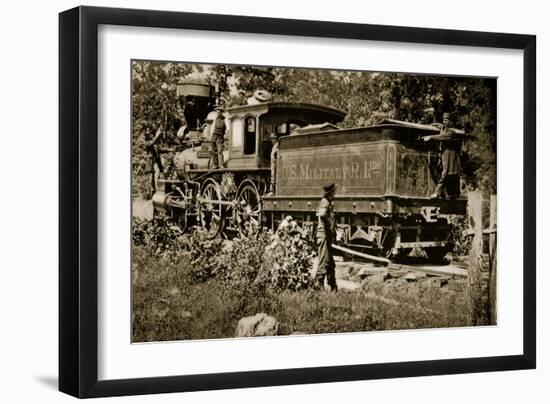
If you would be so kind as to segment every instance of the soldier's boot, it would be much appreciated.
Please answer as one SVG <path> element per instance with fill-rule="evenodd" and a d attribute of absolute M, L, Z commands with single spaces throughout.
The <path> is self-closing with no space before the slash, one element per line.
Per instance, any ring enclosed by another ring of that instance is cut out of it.
<path fill-rule="evenodd" d="M 327 277 L 328 284 L 330 288 L 331 292 L 337 292 L 338 290 L 338 288 L 335 275 L 333 274 L 332 274 Z"/>

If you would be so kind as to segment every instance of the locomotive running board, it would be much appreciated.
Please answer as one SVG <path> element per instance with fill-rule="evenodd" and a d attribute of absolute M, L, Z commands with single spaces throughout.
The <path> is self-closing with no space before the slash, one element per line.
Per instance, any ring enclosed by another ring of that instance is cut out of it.
<path fill-rule="evenodd" d="M 353 250 L 334 244 L 332 244 L 332 248 L 333 248 L 342 252 L 343 252 L 363 258 L 368 260 L 382 263 L 386 265 L 390 265 L 390 260 L 384 258 L 363 253 Z"/>

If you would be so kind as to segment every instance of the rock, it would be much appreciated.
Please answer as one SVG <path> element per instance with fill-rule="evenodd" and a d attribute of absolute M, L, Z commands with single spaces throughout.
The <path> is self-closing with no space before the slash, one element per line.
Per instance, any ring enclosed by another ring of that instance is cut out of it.
<path fill-rule="evenodd" d="M 168 291 L 169 294 L 174 297 L 180 295 L 181 292 L 180 292 L 179 288 L 175 287 L 170 288 Z"/>
<path fill-rule="evenodd" d="M 272 336 L 277 335 L 278 331 L 279 325 L 276 319 L 264 313 L 259 313 L 254 316 L 244 317 L 239 320 L 235 333 L 235 337 L 243 337 L 266 336 Z"/>
<path fill-rule="evenodd" d="M 425 286 L 430 287 L 436 288 L 440 288 L 448 283 L 448 279 L 443 277 L 428 277 L 424 282 Z"/>
<path fill-rule="evenodd" d="M 341 279 L 337 279 L 337 285 L 339 290 L 345 290 L 354 291 L 360 289 L 360 284 L 355 282 Z"/>
<path fill-rule="evenodd" d="M 371 285 L 378 285 L 384 283 L 385 281 L 388 277 L 388 272 L 386 271 L 387 272 L 382 272 L 371 275 L 368 276 L 363 279 L 360 284 L 362 288 L 364 288 Z"/>
<path fill-rule="evenodd" d="M 152 311 L 154 315 L 160 318 L 162 318 L 166 316 L 170 310 L 169 303 L 170 302 L 165 299 L 159 299 L 159 301 L 155 302 L 152 307 Z"/>
<path fill-rule="evenodd" d="M 453 280 L 449 282 L 447 286 L 448 286 L 449 290 L 456 292 L 460 292 L 464 291 L 465 287 L 465 286 L 464 282 L 456 281 L 457 280 Z"/>
<path fill-rule="evenodd" d="M 188 319 L 192 317 L 192 316 L 191 312 L 184 310 L 183 309 L 180 313 L 180 317 L 186 319 Z"/>
<path fill-rule="evenodd" d="M 363 268 L 354 276 L 349 279 L 361 283 L 364 279 L 369 279 L 368 283 L 369 282 L 378 283 L 382 282 L 389 277 L 389 271 L 384 268 L 379 268 L 374 267 L 370 268 Z"/>
<path fill-rule="evenodd" d="M 221 249 L 223 253 L 230 253 L 233 249 L 233 243 L 235 243 L 231 240 L 223 240 Z"/>
<path fill-rule="evenodd" d="M 337 263 L 336 266 L 335 270 L 336 278 L 339 279 L 349 280 L 350 276 L 354 275 L 356 271 L 354 265 L 350 263 Z"/>
<path fill-rule="evenodd" d="M 408 281 L 411 282 L 421 279 L 428 277 L 426 273 L 418 272 L 410 272 L 407 274 L 402 278 Z"/>
<path fill-rule="evenodd" d="M 389 272 L 387 268 L 373 267 L 364 267 L 366 268 L 361 268 L 357 274 L 357 276 L 364 278 L 364 277 L 383 274 L 385 278 L 386 277 L 387 277 Z"/>
<path fill-rule="evenodd" d="M 400 278 L 408 274 L 410 272 L 406 270 L 392 270 L 390 271 L 389 272 L 389 276 L 392 278 Z"/>

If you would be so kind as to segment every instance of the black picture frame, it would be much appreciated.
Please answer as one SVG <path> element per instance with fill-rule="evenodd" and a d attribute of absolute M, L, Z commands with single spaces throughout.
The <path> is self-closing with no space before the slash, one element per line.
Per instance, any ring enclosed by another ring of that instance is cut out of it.
<path fill-rule="evenodd" d="M 76 7 L 59 15 L 59 251 L 59 390 L 77 397 L 96 397 L 314 383 L 525 369 L 536 368 L 536 162 L 535 158 L 536 136 L 536 36 L 526 35 L 312 21 L 160 11 L 82 7 Z M 521 355 L 322 367 L 211 374 L 198 374 L 164 377 L 98 381 L 98 137 L 98 28 L 99 24 L 268 34 L 442 45 L 518 49 L 523 51 L 523 139 L 524 145 L 523 168 L 523 222 L 523 351 Z"/>

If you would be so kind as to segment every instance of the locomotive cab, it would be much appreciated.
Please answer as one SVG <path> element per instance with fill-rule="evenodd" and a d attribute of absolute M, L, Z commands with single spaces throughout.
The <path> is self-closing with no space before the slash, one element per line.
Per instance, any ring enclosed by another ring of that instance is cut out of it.
<path fill-rule="evenodd" d="M 333 108 L 314 104 L 283 102 L 266 102 L 227 109 L 229 124 L 229 156 L 228 169 L 249 169 L 266 168 L 270 166 L 270 156 L 272 145 L 270 137 L 273 132 L 280 137 L 290 136 L 297 129 L 305 126 L 328 123 L 332 125 L 342 121 L 345 116 L 344 112 Z"/>

